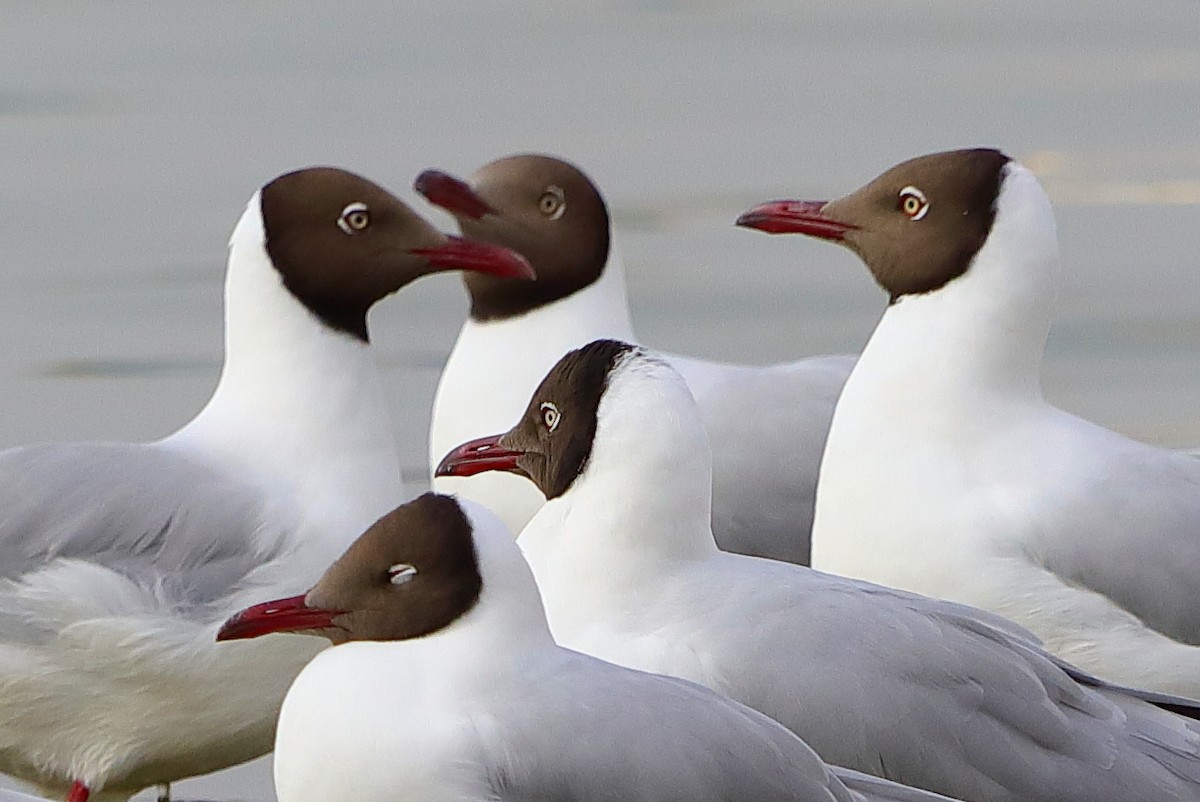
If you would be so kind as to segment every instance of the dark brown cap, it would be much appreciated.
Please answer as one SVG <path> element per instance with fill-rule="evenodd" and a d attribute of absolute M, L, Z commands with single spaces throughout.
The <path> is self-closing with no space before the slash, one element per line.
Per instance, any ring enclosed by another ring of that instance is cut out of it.
<path fill-rule="evenodd" d="M 373 304 L 422 275 L 448 269 L 479 270 L 513 278 L 515 284 L 533 275 L 523 259 L 502 249 L 480 250 L 478 245 L 464 244 L 437 231 L 392 194 L 368 180 L 341 169 L 316 166 L 282 175 L 262 188 L 260 202 L 266 252 L 290 292 L 327 325 L 366 341 L 367 337 L 366 314 Z"/>
<path fill-rule="evenodd" d="M 455 498 L 428 492 L 388 513 L 361 535 L 306 595 L 256 605 L 232 617 L 222 628 L 217 640 L 232 640 L 283 631 L 306 631 L 322 635 L 337 643 L 354 640 L 402 640 L 425 636 L 448 626 L 474 608 L 483 587 L 470 521 Z"/>
<path fill-rule="evenodd" d="M 580 169 L 565 161 L 545 155 L 524 154 L 498 159 L 479 169 L 465 182 L 439 170 L 427 170 L 418 176 L 413 187 L 431 201 L 455 215 L 464 237 L 510 247 L 528 258 L 537 275 L 536 281 L 522 284 L 486 276 L 463 275 L 472 301 L 471 316 L 478 320 L 513 317 L 567 296 L 595 282 L 603 272 L 610 249 L 610 222 L 607 206 L 598 189 Z"/>
<path fill-rule="evenodd" d="M 892 302 L 904 295 L 932 292 L 965 273 L 992 230 L 997 200 L 1010 158 L 995 149 L 967 149 L 923 156 L 898 164 L 855 192 L 836 201 L 776 201 L 753 208 L 738 219 L 738 225 L 775 233 L 800 233 L 841 242 L 862 257 L 878 283 L 888 292 Z"/>
<path fill-rule="evenodd" d="M 613 370 L 628 353 L 642 353 L 638 347 L 616 340 L 597 340 L 562 357 L 539 385 L 520 421 L 507 433 L 471 441 L 453 450 L 440 462 L 436 476 L 467 476 L 487 470 L 502 470 L 529 477 L 548 499 L 554 499 L 566 492 L 586 467 L 593 449 L 600 404 Z"/>

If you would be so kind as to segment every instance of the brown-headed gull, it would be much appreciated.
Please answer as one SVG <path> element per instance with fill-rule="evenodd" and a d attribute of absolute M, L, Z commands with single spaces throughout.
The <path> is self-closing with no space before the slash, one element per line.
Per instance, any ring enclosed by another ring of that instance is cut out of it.
<path fill-rule="evenodd" d="M 1188 455 L 1142 444 L 1047 404 L 1038 377 L 1059 284 L 1058 246 L 1051 203 L 1030 170 L 996 150 L 976 149 L 933 154 L 901 163 L 846 197 L 830 202 L 777 201 L 747 212 L 740 224 L 776 233 L 803 233 L 841 243 L 859 255 L 891 299 L 839 402 L 821 471 L 814 539 L 815 566 L 827 570 L 991 609 L 1033 630 L 1050 650 L 1095 674 L 1117 682 L 1200 698 L 1200 462 Z"/>
<path fill-rule="evenodd" d="M 945 802 L 945 797 L 827 766 L 799 738 L 761 714 L 692 683 L 627 669 L 560 647 L 552 639 L 532 575 L 505 525 L 484 507 L 431 492 L 389 513 L 364 533 L 306 594 L 255 605 L 231 618 L 217 637 L 224 639 L 254 638 L 272 632 L 300 631 L 323 636 L 335 643 L 300 672 L 281 709 L 274 760 L 278 802 L 360 802 L 367 800 L 430 802 L 632 802 L 835 802 Z"/>
<path fill-rule="evenodd" d="M 391 423 L 366 331 L 369 307 L 425 273 L 462 268 L 509 276 L 530 275 L 527 262 L 505 249 L 445 237 L 384 189 L 358 176 L 335 168 L 309 168 L 278 177 L 254 194 L 231 237 L 225 293 L 225 363 L 212 399 L 190 423 L 160 442 L 47 444 L 16 448 L 0 453 L 0 770 L 74 802 L 124 799 L 140 789 L 239 763 L 270 750 L 278 707 L 291 680 L 318 645 L 270 638 L 250 644 L 216 644 L 212 637 L 227 615 L 257 597 L 306 588 L 361 530 L 404 498 Z"/>
<path fill-rule="evenodd" d="M 430 439 L 432 466 L 454 445 L 505 428 L 522 410 L 530 392 L 564 352 L 605 336 L 634 342 L 626 294 L 623 262 L 613 243 L 608 207 L 596 186 L 576 166 L 549 156 L 521 155 L 497 160 L 477 170 L 468 184 L 438 170 L 421 173 L 414 186 L 431 201 L 453 213 L 465 237 L 509 246 L 527 257 L 538 273 L 535 282 L 522 282 L 486 277 L 466 278 L 472 308 L 441 377 L 435 400 Z M 714 530 L 721 549 L 801 563 L 809 560 L 809 538 L 818 466 L 836 398 L 855 360 L 847 356 L 812 357 L 786 364 L 760 367 L 718 363 L 664 354 L 687 381 L 697 400 L 716 453 L 714 468 Z M 495 509 L 516 533 L 544 502 L 535 489 L 500 473 L 465 479 L 434 478 L 435 487 L 464 494 Z"/>
<path fill-rule="evenodd" d="M 508 470 L 529 477 L 550 499 L 518 537 L 542 592 L 552 633 L 561 644 L 623 665 L 692 680 L 732 697 L 788 726 L 829 762 L 977 802 L 1082 802 L 1099 799 L 1200 800 L 1200 729 L 1196 722 L 1147 701 L 1197 715 L 1190 701 L 1110 687 L 1041 651 L 1032 635 L 986 612 L 776 561 L 719 552 L 713 540 L 709 518 L 710 451 L 696 406 L 683 379 L 664 360 L 621 342 L 599 341 L 564 357 L 537 388 L 518 424 L 503 436 L 476 441 L 450 454 L 442 471 Z"/>

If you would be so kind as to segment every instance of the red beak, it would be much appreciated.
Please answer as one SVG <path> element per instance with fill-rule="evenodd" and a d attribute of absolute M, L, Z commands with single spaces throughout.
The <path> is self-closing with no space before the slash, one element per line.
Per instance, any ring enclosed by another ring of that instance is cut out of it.
<path fill-rule="evenodd" d="M 829 240 L 840 241 L 844 239 L 845 233 L 857 227 L 821 213 L 828 201 L 810 201 L 780 200 L 762 204 L 743 213 L 736 221 L 736 225 L 773 234 L 790 233 L 800 233 Z"/>
<path fill-rule="evenodd" d="M 410 250 L 411 254 L 427 257 L 431 266 L 441 269 L 474 271 L 505 278 L 532 280 L 537 276 L 527 260 L 516 252 L 498 245 L 468 240 L 447 235 L 447 242 L 438 246 Z"/>
<path fill-rule="evenodd" d="M 469 476 L 489 471 L 502 471 L 523 473 L 517 464 L 518 457 L 523 456 L 524 452 L 505 448 L 498 443 L 503 435 L 493 435 L 472 440 L 453 449 L 442 459 L 435 471 L 435 476 Z"/>
<path fill-rule="evenodd" d="M 496 210 L 476 194 L 472 188 L 465 182 L 439 170 L 428 169 L 419 174 L 414 182 L 414 189 L 431 203 L 457 215 L 461 215 L 473 219 L 478 219 L 487 214 L 495 214 Z"/>
<path fill-rule="evenodd" d="M 307 607 L 304 594 L 251 606 L 234 615 L 223 624 L 216 637 L 217 641 L 255 638 L 275 632 L 288 632 L 325 629 L 333 626 L 332 619 L 345 612 Z"/>

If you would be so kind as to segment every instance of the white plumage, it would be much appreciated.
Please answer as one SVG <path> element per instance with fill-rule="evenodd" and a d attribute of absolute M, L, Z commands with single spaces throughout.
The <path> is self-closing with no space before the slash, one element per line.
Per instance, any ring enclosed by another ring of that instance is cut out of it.
<path fill-rule="evenodd" d="M 992 230 L 965 274 L 931 293 L 903 296 L 887 309 L 847 384 L 836 412 L 822 467 L 814 529 L 814 565 L 822 569 L 987 608 L 1029 627 L 1057 654 L 1109 680 L 1200 698 L 1200 463 L 1190 456 L 1138 443 L 1055 408 L 1043 399 L 1038 373 L 1057 294 L 1059 264 L 1053 213 L 1045 193 L 1029 171 L 1013 162 L 1006 166 Z"/>
<path fill-rule="evenodd" d="M 667 364 L 635 350 L 613 369 L 600 402 L 593 446 L 582 472 L 562 495 L 547 502 L 519 537 L 543 595 L 552 632 L 561 644 L 631 667 L 682 677 L 713 688 L 778 720 L 803 737 L 827 761 L 980 802 L 986 800 L 1199 799 L 1200 795 L 1200 736 L 1193 722 L 1162 710 L 1131 693 L 1105 686 L 1043 652 L 1029 634 L 986 612 L 774 561 L 717 551 L 708 521 L 709 455 L 704 431 L 686 386 Z"/>

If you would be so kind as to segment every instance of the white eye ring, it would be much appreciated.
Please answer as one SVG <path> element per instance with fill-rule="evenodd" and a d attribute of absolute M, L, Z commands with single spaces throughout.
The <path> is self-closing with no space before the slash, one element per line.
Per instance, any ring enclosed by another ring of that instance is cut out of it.
<path fill-rule="evenodd" d="M 337 224 L 346 234 L 351 235 L 366 228 L 370 221 L 368 206 L 361 202 L 354 202 L 346 206 L 343 210 Z"/>
<path fill-rule="evenodd" d="M 539 210 L 551 220 L 557 220 L 565 213 L 566 207 L 565 194 L 561 187 L 554 185 L 549 185 L 545 190 L 539 200 Z"/>
<path fill-rule="evenodd" d="M 399 563 L 389 567 L 388 572 L 391 584 L 396 585 L 402 585 L 408 582 L 417 575 L 417 569 L 414 565 Z"/>
<path fill-rule="evenodd" d="M 930 205 L 922 191 L 915 186 L 909 185 L 900 190 L 899 194 L 901 211 L 914 221 L 918 221 L 924 218 L 928 212 Z M 916 201 L 914 205 L 909 210 L 909 201 Z"/>
<path fill-rule="evenodd" d="M 549 432 L 553 432 L 559 424 L 561 419 L 561 414 L 556 406 L 550 402 L 544 402 L 539 406 L 542 413 L 543 422 Z"/>

